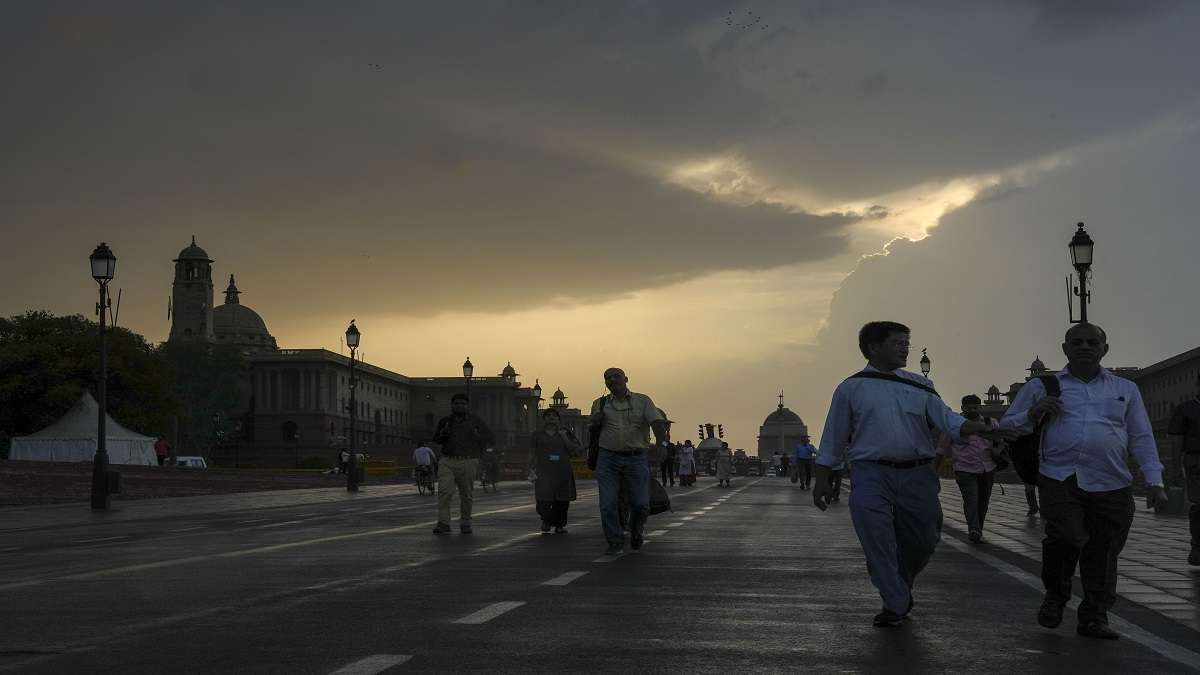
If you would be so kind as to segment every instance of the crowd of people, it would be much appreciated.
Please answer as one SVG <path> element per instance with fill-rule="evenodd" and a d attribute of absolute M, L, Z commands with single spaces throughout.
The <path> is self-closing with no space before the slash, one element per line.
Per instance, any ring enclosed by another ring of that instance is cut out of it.
<path fill-rule="evenodd" d="M 843 476 L 850 479 L 849 513 L 866 560 L 867 572 L 883 603 L 872 624 L 879 627 L 900 627 L 913 612 L 916 579 L 930 560 L 942 534 L 939 469 L 948 461 L 961 494 L 970 543 L 981 543 L 996 470 L 1010 462 L 1033 462 L 1025 488 L 1030 517 L 1041 511 L 1045 527 L 1042 555 L 1043 600 L 1036 614 L 1038 624 L 1051 629 L 1060 625 L 1077 568 L 1085 597 L 1077 612 L 1077 634 L 1100 639 L 1118 639 L 1106 616 L 1116 599 L 1117 563 L 1134 518 L 1133 479 L 1126 460 L 1135 459 L 1146 481 L 1147 506 L 1166 505 L 1162 466 L 1138 387 L 1099 365 L 1109 347 L 1102 327 L 1079 323 L 1067 330 L 1062 347 L 1069 365 L 1057 374 L 1029 381 L 1000 420 L 981 416 L 978 396 L 962 397 L 960 414 L 944 403 L 929 378 L 905 370 L 910 346 L 910 329 L 895 322 L 870 322 L 860 330 L 858 346 L 867 366 L 844 380 L 834 391 L 819 448 L 805 435 L 789 454 L 777 453 L 773 466 L 802 490 L 811 490 L 814 505 L 823 511 L 839 500 Z M 566 533 L 569 504 L 578 496 L 570 460 L 585 453 L 596 478 L 607 555 L 617 554 L 642 547 L 654 473 L 666 485 L 690 485 L 698 470 L 694 446 L 670 442 L 670 421 L 646 394 L 630 391 L 625 371 L 611 367 L 602 374 L 609 393 L 591 403 L 586 444 L 551 409 L 542 413 L 540 429 L 533 435 L 529 467 L 543 533 Z M 460 532 L 471 532 L 472 486 L 479 456 L 494 440 L 485 423 L 467 411 L 466 395 L 456 394 L 451 415 L 441 421 L 433 440 L 441 445 L 437 534 L 450 532 L 450 509 L 455 492 L 460 496 Z M 1200 563 L 1200 399 L 1178 409 L 1168 431 L 1177 437 L 1192 490 L 1190 565 Z M 725 444 L 714 456 L 717 484 L 729 486 L 736 458 Z M 437 463 L 432 451 L 422 446 L 417 463 Z"/>

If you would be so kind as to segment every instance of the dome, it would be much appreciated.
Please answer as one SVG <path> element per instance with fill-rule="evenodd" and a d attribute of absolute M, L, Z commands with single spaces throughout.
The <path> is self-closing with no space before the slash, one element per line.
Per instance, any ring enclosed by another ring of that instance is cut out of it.
<path fill-rule="evenodd" d="M 212 262 L 205 250 L 196 245 L 195 236 L 193 235 L 191 244 L 179 253 L 177 260 L 196 259 Z"/>
<path fill-rule="evenodd" d="M 802 419 L 796 413 L 785 407 L 780 407 L 768 415 L 763 424 L 764 426 L 772 424 L 785 423 L 794 423 L 803 424 Z"/>
<path fill-rule="evenodd" d="M 1035 360 L 1031 364 L 1029 370 L 1046 370 L 1045 364 L 1041 361 L 1040 357 L 1035 357 Z"/>
<path fill-rule="evenodd" d="M 238 304 L 224 304 L 213 309 L 214 331 L 219 336 L 223 333 L 229 333 L 259 335 L 269 335 L 265 322 L 255 311 L 244 305 Z"/>
<path fill-rule="evenodd" d="M 565 398 L 565 395 L 561 388 L 557 388 L 552 397 L 556 399 L 561 399 Z"/>
<path fill-rule="evenodd" d="M 501 376 L 506 377 L 514 377 L 518 374 L 512 366 L 510 361 L 506 366 L 501 372 Z"/>
<path fill-rule="evenodd" d="M 989 395 L 997 394 L 1001 393 L 999 389 L 996 385 L 991 385 L 987 391 Z"/>

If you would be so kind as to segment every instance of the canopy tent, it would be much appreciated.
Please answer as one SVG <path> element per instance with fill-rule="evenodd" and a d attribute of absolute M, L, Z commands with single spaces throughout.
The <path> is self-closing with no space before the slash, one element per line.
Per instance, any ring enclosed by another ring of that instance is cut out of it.
<path fill-rule="evenodd" d="M 33 434 L 12 439 L 9 459 L 14 460 L 68 462 L 89 462 L 93 460 L 96 450 L 97 426 L 99 406 L 91 394 L 85 391 L 77 404 L 55 423 Z M 106 414 L 106 446 L 110 463 L 157 466 L 157 460 L 154 448 L 156 439 L 138 434 L 122 426 Z"/>

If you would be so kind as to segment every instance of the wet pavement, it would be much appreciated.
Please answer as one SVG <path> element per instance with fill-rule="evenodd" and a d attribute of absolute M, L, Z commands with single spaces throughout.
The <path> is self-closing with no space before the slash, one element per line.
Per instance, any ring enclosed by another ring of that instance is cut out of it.
<path fill-rule="evenodd" d="M 540 535 L 528 484 L 504 483 L 499 493 L 476 493 L 475 532 L 432 536 L 435 504 L 406 486 L 368 486 L 356 496 L 334 488 L 123 503 L 114 513 L 96 514 L 77 506 L 2 510 L 0 524 L 0 671 L 317 673 L 432 672 L 954 672 L 1200 672 L 1200 633 L 1189 623 L 1140 602 L 1122 601 L 1115 611 L 1126 640 L 1104 643 L 1075 636 L 1069 619 L 1058 631 L 1042 629 L 1033 621 L 1041 591 L 1029 582 L 1037 558 L 1025 556 L 1040 536 L 1025 520 L 1022 494 L 998 495 L 985 546 L 969 546 L 958 526 L 957 489 L 949 482 L 943 492 L 948 522 L 944 543 L 919 581 L 913 618 L 898 629 L 875 629 L 869 623 L 879 606 L 843 503 L 822 514 L 811 506 L 809 495 L 782 478 L 741 479 L 725 489 L 704 477 L 692 488 L 671 488 L 674 511 L 651 517 L 643 551 L 603 557 L 594 483 L 582 480 L 567 535 Z M 1153 586 L 1150 571 L 1196 576 L 1155 553 L 1158 521 L 1140 516 L 1133 530 L 1148 552 L 1144 571 L 1134 549 L 1121 572 L 1177 599 L 1185 589 Z"/>

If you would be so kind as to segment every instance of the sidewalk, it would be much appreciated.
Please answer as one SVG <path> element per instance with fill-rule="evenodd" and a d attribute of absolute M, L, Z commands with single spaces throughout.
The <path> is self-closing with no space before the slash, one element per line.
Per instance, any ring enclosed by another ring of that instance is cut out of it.
<path fill-rule="evenodd" d="M 1119 562 L 1117 591 L 1122 598 L 1141 605 L 1193 630 L 1200 631 L 1200 567 L 1189 566 L 1186 561 L 1190 546 L 1187 516 L 1159 515 L 1145 508 L 1144 499 L 1138 498 L 1135 519 Z M 980 548 L 998 547 L 1029 559 L 1040 565 L 1044 523 L 1040 517 L 1026 518 L 1027 506 L 1022 485 L 1006 484 L 1003 495 L 998 484 L 994 490 L 984 527 L 984 542 Z M 946 527 L 964 540 L 967 532 L 959 488 L 953 480 L 943 480 L 941 497 Z"/>

